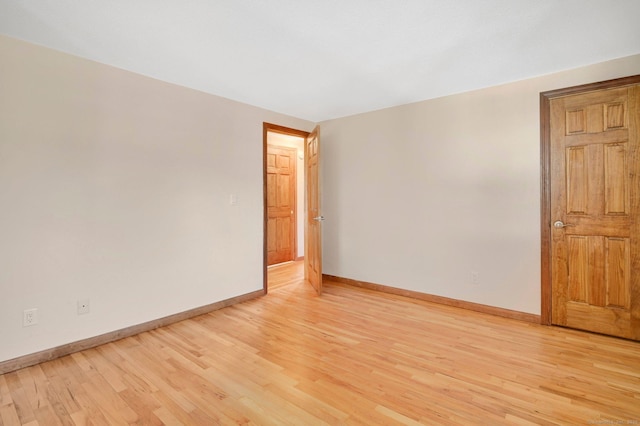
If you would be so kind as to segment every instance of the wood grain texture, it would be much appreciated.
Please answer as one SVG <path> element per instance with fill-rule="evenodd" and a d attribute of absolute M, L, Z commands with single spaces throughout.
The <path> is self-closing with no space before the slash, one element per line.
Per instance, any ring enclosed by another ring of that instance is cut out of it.
<path fill-rule="evenodd" d="M 633 331 L 633 338 L 640 341 L 640 272 L 640 250 L 637 250 L 630 254 L 630 271 L 636 271 L 629 279 L 630 295 L 629 293 L 630 301 L 631 328 Z M 629 131 L 633 134 L 640 135 L 640 84 L 632 89 L 630 99 L 629 108 L 636 113 L 629 115 Z M 636 189 L 630 198 L 630 211 L 640 212 L 640 191 L 636 190 L 640 187 L 640 173 L 635 173 L 630 178 L 629 187 Z M 631 150 L 629 154 L 629 164 L 640 164 L 640 147 L 636 146 L 636 149 Z M 637 216 L 631 222 L 630 227 L 631 233 L 635 235 L 640 235 L 640 221 Z"/>
<path fill-rule="evenodd" d="M 638 275 L 630 267 L 630 259 L 640 248 L 640 235 L 633 233 L 632 223 L 640 214 L 631 200 L 640 197 L 640 189 L 630 184 L 633 176 L 640 173 L 640 164 L 628 161 L 640 147 L 640 135 L 629 129 L 629 115 L 636 115 L 634 96 L 637 86 L 627 86 L 573 95 L 551 100 L 551 212 L 553 221 L 560 220 L 569 227 L 553 228 L 552 249 L 553 323 L 632 339 L 639 332 L 633 329 L 629 308 L 632 303 L 627 276 Z M 630 303 L 608 303 L 609 295 L 618 300 L 630 299 Z"/>
<path fill-rule="evenodd" d="M 268 290 L 271 291 L 286 285 L 299 283 L 304 281 L 304 259 L 300 259 L 293 262 L 288 262 L 271 266 L 268 269 Z"/>
<path fill-rule="evenodd" d="M 322 295 L 322 221 L 315 219 L 322 216 L 321 199 L 321 159 L 320 129 L 317 125 L 305 140 L 305 205 L 307 210 L 305 221 L 305 279 L 315 288 L 318 295 Z"/>
<path fill-rule="evenodd" d="M 0 422 L 4 425 L 86 424 L 109 425 L 142 424 L 146 425 L 281 424 L 309 425 L 528 424 L 560 425 L 573 424 L 633 424 L 640 419 L 640 345 L 636 342 L 562 328 L 537 325 L 327 281 L 321 298 L 308 283 L 287 276 L 281 267 L 280 279 L 290 282 L 271 291 L 267 296 L 0 376 Z"/>
<path fill-rule="evenodd" d="M 264 290 L 259 290 L 254 292 L 217 302 L 193 309 L 144 323 L 96 336 L 17 358 L 0 362 L 0 374 L 9 372 L 33 365 L 51 360 L 84 350 L 141 333 L 146 331 L 165 326 L 232 305 L 238 303 L 256 298 L 264 295 Z"/>
<path fill-rule="evenodd" d="M 296 186 L 297 176 L 296 163 L 297 149 L 272 145 L 268 145 L 267 152 L 267 264 L 271 265 L 294 260 L 297 249 L 296 238 L 296 212 L 297 208 L 296 195 Z"/>
<path fill-rule="evenodd" d="M 552 297 L 553 299 L 551 272 L 552 267 L 551 254 L 551 241 L 552 237 L 551 228 L 551 157 L 550 153 L 551 145 L 551 100 L 569 95 L 604 89 L 640 84 L 640 74 L 611 80 L 551 90 L 540 93 L 540 166 L 541 174 L 540 178 L 541 190 L 541 219 L 540 223 L 541 229 L 541 318 L 542 324 L 551 324 L 552 316 Z M 630 130 L 636 129 L 638 117 L 630 117 Z M 640 270 L 640 259 L 637 259 L 637 266 L 636 270 Z M 637 184 L 640 179 L 634 175 L 633 179 Z"/>
<path fill-rule="evenodd" d="M 330 282 L 334 282 L 382 292 L 416 299 L 425 301 L 464 309 L 476 312 L 484 313 L 512 319 L 522 321 L 540 324 L 541 320 L 540 316 L 533 314 L 501 308 L 455 299 L 434 295 L 378 284 L 356 280 L 325 274 L 323 279 Z"/>

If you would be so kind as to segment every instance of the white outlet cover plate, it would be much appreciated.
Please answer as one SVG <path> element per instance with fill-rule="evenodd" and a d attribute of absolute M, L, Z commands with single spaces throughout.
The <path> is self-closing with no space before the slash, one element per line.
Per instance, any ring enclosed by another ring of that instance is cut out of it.
<path fill-rule="evenodd" d="M 38 324 L 38 310 L 37 308 L 33 308 L 31 309 L 27 309 L 23 311 L 23 326 L 25 327 L 32 326 Z"/>

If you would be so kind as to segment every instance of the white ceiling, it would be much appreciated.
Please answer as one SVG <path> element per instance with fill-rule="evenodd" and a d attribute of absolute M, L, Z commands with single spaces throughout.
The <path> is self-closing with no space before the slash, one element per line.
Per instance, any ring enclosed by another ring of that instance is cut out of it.
<path fill-rule="evenodd" d="M 316 122 L 522 79 L 625 56 L 640 53 L 640 0 L 0 0 L 0 33 L 163 80 Z"/>

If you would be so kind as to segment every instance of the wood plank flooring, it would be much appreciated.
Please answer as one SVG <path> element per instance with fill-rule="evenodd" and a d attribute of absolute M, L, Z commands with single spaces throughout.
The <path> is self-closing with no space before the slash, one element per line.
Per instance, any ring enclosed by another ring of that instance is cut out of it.
<path fill-rule="evenodd" d="M 268 292 L 291 284 L 302 283 L 304 279 L 304 261 L 287 262 L 270 266 L 267 271 L 268 275 Z"/>
<path fill-rule="evenodd" d="M 290 425 L 353 424 L 373 425 L 460 424 L 640 424 L 640 343 L 560 328 L 541 326 L 327 282 L 322 298 L 300 277 L 298 262 L 269 269 L 270 283 L 268 296 L 58 359 L 0 376 L 0 425 L 210 425 L 221 424 Z M 273 282 L 279 276 L 286 285 Z"/>

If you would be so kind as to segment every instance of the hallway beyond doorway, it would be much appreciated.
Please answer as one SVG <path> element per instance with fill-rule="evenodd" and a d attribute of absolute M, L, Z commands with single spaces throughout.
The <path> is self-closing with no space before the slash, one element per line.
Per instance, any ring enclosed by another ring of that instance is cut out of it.
<path fill-rule="evenodd" d="M 304 260 L 297 260 L 299 261 L 286 262 L 270 266 L 267 270 L 268 291 L 272 291 L 281 287 L 293 284 L 299 284 L 304 283 Z"/>

